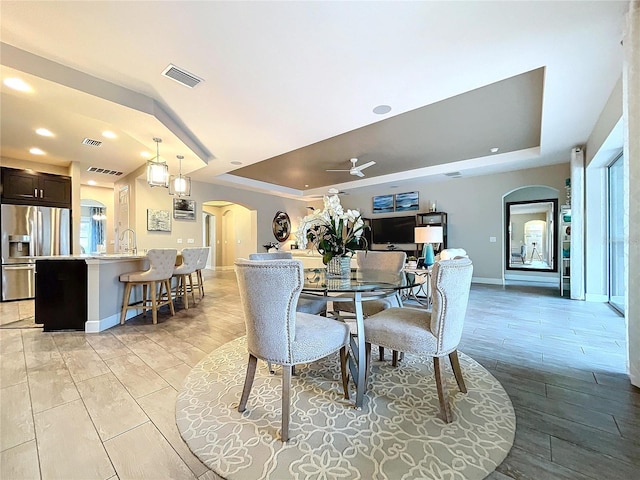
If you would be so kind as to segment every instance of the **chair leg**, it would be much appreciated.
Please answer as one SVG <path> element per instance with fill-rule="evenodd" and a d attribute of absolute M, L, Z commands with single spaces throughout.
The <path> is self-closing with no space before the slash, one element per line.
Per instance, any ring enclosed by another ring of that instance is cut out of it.
<path fill-rule="evenodd" d="M 128 282 L 127 281 L 125 288 L 123 304 L 120 321 L 120 325 L 125 325 L 126 313 L 128 309 L 130 293 L 131 292 L 132 284 Z"/>
<path fill-rule="evenodd" d="M 193 287 L 193 283 L 192 274 L 188 274 L 189 286 L 192 299 L 192 302 L 195 306 L 196 301 L 195 300 L 195 296 Z"/>
<path fill-rule="evenodd" d="M 397 367 L 398 361 L 399 352 L 395 350 L 393 350 L 392 355 L 392 365 L 393 367 Z"/>
<path fill-rule="evenodd" d="M 175 310 L 172 297 L 171 294 L 171 287 L 170 283 L 171 281 L 172 280 L 168 279 L 164 281 L 165 287 L 167 293 L 167 297 L 168 303 L 170 310 L 172 316 L 175 316 Z"/>
<path fill-rule="evenodd" d="M 368 384 L 368 382 L 371 366 L 371 343 L 365 342 L 365 357 L 366 361 L 365 370 L 365 389 Z"/>
<path fill-rule="evenodd" d="M 449 354 L 450 362 L 459 388 L 462 393 L 467 393 L 467 389 L 465 384 L 460 366 L 457 350 L 455 350 Z"/>
<path fill-rule="evenodd" d="M 281 439 L 285 444 L 289 438 L 290 408 L 290 393 L 291 385 L 292 365 L 283 365 L 282 368 L 283 372 L 282 383 L 282 422 Z"/>
<path fill-rule="evenodd" d="M 249 354 L 244 386 L 239 405 L 238 410 L 239 412 L 243 412 L 246 410 L 246 406 L 250 393 L 254 379 L 256 370 L 257 362 L 257 357 Z"/>
<path fill-rule="evenodd" d="M 144 283 L 143 285 L 142 283 L 142 310 L 143 316 L 146 316 L 146 314 L 148 303 L 147 301 L 148 297 L 148 284 Z"/>
<path fill-rule="evenodd" d="M 384 347 L 380 346 L 379 347 L 379 359 L 381 362 L 384 361 L 385 357 L 385 351 Z"/>
<path fill-rule="evenodd" d="M 152 306 L 152 322 L 153 324 L 157 324 L 157 296 L 158 292 L 157 291 L 157 282 L 152 280 L 151 285 L 150 291 Z"/>
<path fill-rule="evenodd" d="M 200 296 L 203 297 L 204 297 L 205 293 L 204 292 L 204 288 L 202 271 L 203 270 L 197 270 L 197 275 L 200 292 Z"/>
<path fill-rule="evenodd" d="M 448 400 L 448 396 L 444 379 L 444 370 L 439 357 L 433 357 L 434 365 L 435 378 L 441 414 L 445 423 L 451 423 L 452 419 L 452 415 Z"/>
<path fill-rule="evenodd" d="M 348 358 L 347 347 L 343 346 L 340 350 L 340 359 L 342 379 L 343 389 L 346 401 L 350 399 L 349 395 L 348 384 L 349 380 L 348 373 L 348 364 L 347 366 Z"/>

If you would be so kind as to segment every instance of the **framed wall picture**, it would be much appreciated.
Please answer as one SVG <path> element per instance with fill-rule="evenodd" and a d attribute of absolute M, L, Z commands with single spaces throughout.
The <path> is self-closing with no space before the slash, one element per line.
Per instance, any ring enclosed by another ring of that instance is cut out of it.
<path fill-rule="evenodd" d="M 154 231 L 171 232 L 171 219 L 170 212 L 166 210 L 147 209 L 147 231 Z"/>
<path fill-rule="evenodd" d="M 388 213 L 394 211 L 394 195 L 383 195 L 381 196 L 373 196 L 373 208 L 372 213 L 376 214 L 377 213 Z"/>
<path fill-rule="evenodd" d="M 408 211 L 413 211 L 419 209 L 419 192 L 408 192 L 406 193 L 400 193 L 395 195 L 395 211 L 399 212 Z"/>
<path fill-rule="evenodd" d="M 189 200 L 178 198 L 173 198 L 173 217 L 178 220 L 196 220 L 196 204 L 194 200 Z"/>

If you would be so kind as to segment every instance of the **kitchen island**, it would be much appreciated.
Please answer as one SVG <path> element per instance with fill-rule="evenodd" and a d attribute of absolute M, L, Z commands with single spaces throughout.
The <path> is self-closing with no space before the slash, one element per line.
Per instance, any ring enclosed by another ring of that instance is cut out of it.
<path fill-rule="evenodd" d="M 145 256 L 121 254 L 104 254 L 102 255 L 79 255 L 40 257 L 36 258 L 36 277 L 35 322 L 44 324 L 44 331 L 63 330 L 83 330 L 88 333 L 94 333 L 102 331 L 119 324 L 125 285 L 119 281 L 119 274 L 148 269 L 148 262 Z M 127 319 L 136 315 L 136 311 L 127 311 Z"/>

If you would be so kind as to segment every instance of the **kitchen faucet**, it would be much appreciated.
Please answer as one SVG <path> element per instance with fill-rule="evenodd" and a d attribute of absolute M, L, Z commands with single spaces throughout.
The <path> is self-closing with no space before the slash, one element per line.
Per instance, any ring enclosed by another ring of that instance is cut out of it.
<path fill-rule="evenodd" d="M 133 247 L 131 250 L 132 254 L 135 255 L 137 254 L 137 250 L 136 235 L 134 230 L 130 228 L 126 228 L 122 233 L 119 241 L 123 241 L 127 232 L 131 232 L 132 237 L 133 241 Z M 130 246 L 128 243 L 128 247 Z"/>

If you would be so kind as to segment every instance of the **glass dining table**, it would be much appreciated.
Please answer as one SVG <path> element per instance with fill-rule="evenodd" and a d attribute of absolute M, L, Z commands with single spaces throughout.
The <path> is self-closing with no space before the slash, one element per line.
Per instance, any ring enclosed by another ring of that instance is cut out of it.
<path fill-rule="evenodd" d="M 364 327 L 363 302 L 379 299 L 398 294 L 403 290 L 412 288 L 419 284 L 419 280 L 414 273 L 402 271 L 398 274 L 364 269 L 352 269 L 349 276 L 337 277 L 328 275 L 326 269 L 318 268 L 304 269 L 304 293 L 326 296 L 328 301 L 339 302 L 353 302 L 355 313 L 354 317 L 356 327 L 351 336 L 350 344 L 349 363 L 350 372 L 356 386 L 356 392 L 355 407 L 361 410 L 366 389 L 366 359 Z"/>

